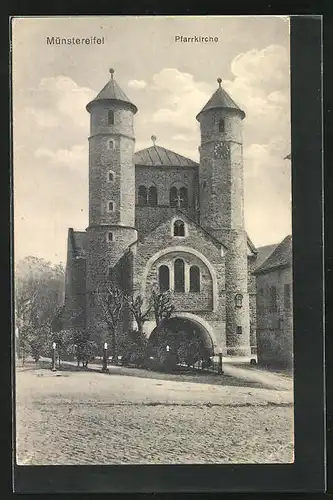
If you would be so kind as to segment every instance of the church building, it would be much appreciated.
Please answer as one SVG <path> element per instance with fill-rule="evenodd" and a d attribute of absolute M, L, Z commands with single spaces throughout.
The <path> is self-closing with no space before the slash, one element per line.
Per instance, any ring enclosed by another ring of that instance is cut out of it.
<path fill-rule="evenodd" d="M 175 308 L 170 326 L 176 334 L 184 329 L 191 329 L 199 334 L 212 355 L 221 351 L 226 355 L 249 356 L 256 343 L 256 284 L 253 272 L 257 265 L 258 253 L 246 232 L 244 225 L 243 124 L 245 114 L 225 91 L 219 77 L 216 91 L 194 118 L 200 125 L 199 163 L 156 144 L 156 137 L 152 136 L 152 146 L 136 152 L 134 119 L 138 109 L 114 80 L 114 70 L 110 70 L 110 79 L 101 91 L 86 107 L 90 117 L 89 156 L 89 224 L 84 232 L 69 229 L 68 242 L 64 315 L 70 323 L 85 329 L 100 345 L 107 337 L 107 328 L 99 306 L 93 298 L 94 294 L 115 268 L 121 273 L 123 286 L 132 294 L 140 294 L 147 302 L 154 287 L 162 291 L 170 290 Z M 148 338 L 153 335 L 156 325 L 153 313 L 143 327 Z M 124 318 L 122 329 L 130 328 Z"/>

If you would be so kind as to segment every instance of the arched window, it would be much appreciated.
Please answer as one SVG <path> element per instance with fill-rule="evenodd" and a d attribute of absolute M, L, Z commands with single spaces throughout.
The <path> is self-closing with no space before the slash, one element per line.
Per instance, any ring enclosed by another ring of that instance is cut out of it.
<path fill-rule="evenodd" d="M 176 220 L 173 225 L 173 235 L 176 236 L 185 236 L 185 225 L 183 221 L 181 220 Z"/>
<path fill-rule="evenodd" d="M 152 186 L 149 188 L 148 203 L 151 206 L 156 206 L 157 204 L 157 188 L 154 186 Z"/>
<path fill-rule="evenodd" d="M 169 270 L 168 266 L 164 265 L 163 265 L 159 267 L 159 287 L 161 292 L 163 292 L 169 290 L 170 287 Z"/>
<path fill-rule="evenodd" d="M 108 125 L 113 125 L 114 123 L 114 111 L 110 110 L 108 112 Z"/>
<path fill-rule="evenodd" d="M 275 286 L 272 286 L 270 289 L 270 312 L 276 312 L 277 310 L 277 291 Z"/>
<path fill-rule="evenodd" d="M 113 232 L 108 232 L 107 235 L 107 241 L 110 242 L 114 241 L 114 236 Z"/>
<path fill-rule="evenodd" d="M 175 207 L 177 206 L 178 191 L 176 187 L 174 185 L 170 190 L 169 196 L 170 206 Z"/>
<path fill-rule="evenodd" d="M 113 171 L 109 171 L 108 174 L 108 178 L 107 176 L 108 182 L 114 182 L 115 178 L 114 172 Z"/>
<path fill-rule="evenodd" d="M 186 187 L 181 187 L 179 192 L 180 198 L 180 207 L 185 208 L 189 207 L 188 206 L 188 191 Z"/>
<path fill-rule="evenodd" d="M 200 292 L 200 270 L 198 266 L 191 266 L 190 271 L 190 292 Z"/>
<path fill-rule="evenodd" d="M 184 265 L 184 261 L 181 259 L 176 259 L 174 265 L 174 288 L 175 292 L 184 292 L 185 288 L 185 284 Z"/>
<path fill-rule="evenodd" d="M 108 143 L 108 148 L 113 151 L 114 151 L 115 147 L 114 145 L 114 141 L 113 140 L 109 140 Z"/>
<path fill-rule="evenodd" d="M 289 310 L 291 306 L 291 289 L 290 284 L 284 284 L 284 308 L 285 310 Z"/>
<path fill-rule="evenodd" d="M 145 186 L 141 185 L 138 190 L 138 205 L 141 206 L 146 206 L 147 204 L 147 189 Z"/>
<path fill-rule="evenodd" d="M 219 122 L 219 132 L 224 133 L 225 131 L 225 123 L 224 119 L 220 119 Z"/>
<path fill-rule="evenodd" d="M 115 210 L 115 203 L 113 201 L 109 201 L 108 204 L 108 211 L 110 212 L 114 212 Z"/>

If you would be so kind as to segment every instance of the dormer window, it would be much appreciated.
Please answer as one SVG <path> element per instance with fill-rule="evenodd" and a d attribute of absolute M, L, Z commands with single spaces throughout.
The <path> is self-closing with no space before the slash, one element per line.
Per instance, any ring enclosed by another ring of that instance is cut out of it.
<path fill-rule="evenodd" d="M 224 119 L 220 119 L 219 122 L 218 127 L 219 125 L 219 132 L 224 133 L 225 131 L 225 121 Z"/>
<path fill-rule="evenodd" d="M 108 112 L 108 125 L 114 125 L 114 111 L 110 110 Z"/>
<path fill-rule="evenodd" d="M 114 201 L 109 201 L 108 204 L 108 212 L 114 212 L 115 210 L 115 205 Z"/>
<path fill-rule="evenodd" d="M 174 236 L 183 237 L 185 236 L 185 223 L 181 220 L 176 220 L 173 225 L 173 234 Z"/>

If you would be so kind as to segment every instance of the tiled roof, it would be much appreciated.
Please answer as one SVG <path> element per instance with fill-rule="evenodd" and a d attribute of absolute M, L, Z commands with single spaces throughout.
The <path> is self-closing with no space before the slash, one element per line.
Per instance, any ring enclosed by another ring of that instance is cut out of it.
<path fill-rule="evenodd" d="M 147 148 L 139 151 L 134 154 L 134 161 L 136 165 L 149 166 L 165 166 L 176 167 L 180 166 L 183 167 L 190 166 L 197 167 L 199 164 L 192 160 L 174 152 L 160 146 L 153 145 L 153 146 Z"/>
<path fill-rule="evenodd" d="M 212 96 L 206 104 L 198 114 L 196 118 L 198 119 L 199 115 L 203 112 L 209 109 L 219 108 L 232 109 L 237 110 L 240 114 L 241 112 L 242 120 L 245 116 L 245 112 L 239 108 L 239 107 L 232 99 L 224 89 L 220 85 L 219 87 Z"/>
<path fill-rule="evenodd" d="M 132 108 L 134 113 L 138 112 L 137 111 L 137 107 L 131 102 L 127 96 L 119 86 L 115 80 L 111 76 L 111 78 L 95 98 L 90 102 L 88 104 L 86 108 L 89 112 L 92 103 L 96 101 L 103 100 L 114 100 L 129 104 Z"/>
<path fill-rule="evenodd" d="M 281 267 L 286 267 L 292 265 L 292 235 L 288 235 L 279 245 L 278 244 L 265 261 L 255 269 L 254 274 L 259 274 L 268 272 L 271 270 Z"/>
<path fill-rule="evenodd" d="M 269 245 L 263 246 L 257 248 L 258 254 L 257 253 L 256 265 L 256 269 L 260 267 L 266 260 L 268 258 L 278 245 L 279 244 L 273 244 Z"/>

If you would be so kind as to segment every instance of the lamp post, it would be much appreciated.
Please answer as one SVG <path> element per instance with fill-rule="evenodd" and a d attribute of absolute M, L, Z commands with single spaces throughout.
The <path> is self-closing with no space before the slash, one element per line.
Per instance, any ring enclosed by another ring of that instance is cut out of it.
<path fill-rule="evenodd" d="M 108 358 L 107 353 L 108 345 L 105 341 L 103 348 L 103 355 L 102 368 L 102 372 L 107 372 L 108 370 L 107 366 Z"/>
<path fill-rule="evenodd" d="M 52 371 L 56 371 L 56 342 L 53 342 L 52 347 Z"/>
<path fill-rule="evenodd" d="M 219 359 L 218 370 L 218 374 L 221 375 L 225 372 L 223 372 L 222 357 L 222 348 L 220 348 L 219 353 Z"/>

